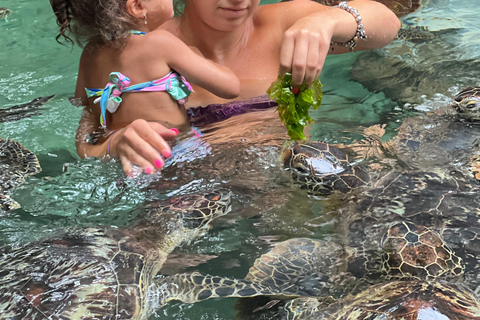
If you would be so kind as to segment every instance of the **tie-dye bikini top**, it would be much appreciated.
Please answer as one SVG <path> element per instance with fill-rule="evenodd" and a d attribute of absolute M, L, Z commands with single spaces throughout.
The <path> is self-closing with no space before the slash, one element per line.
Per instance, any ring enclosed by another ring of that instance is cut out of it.
<path fill-rule="evenodd" d="M 122 100 L 120 95 L 125 92 L 142 92 L 165 91 L 181 104 L 184 104 L 193 90 L 192 88 L 185 78 L 172 70 L 165 76 L 159 79 L 134 85 L 130 85 L 130 79 L 119 72 L 112 72 L 109 77 L 109 81 L 104 89 L 93 89 L 85 88 L 88 97 L 99 97 L 94 100 L 94 104 L 100 102 L 101 111 L 100 120 L 101 127 L 106 127 L 106 113 L 107 109 L 111 113 L 115 113 Z M 135 34 L 144 35 L 144 33 L 136 31 L 130 33 Z"/>

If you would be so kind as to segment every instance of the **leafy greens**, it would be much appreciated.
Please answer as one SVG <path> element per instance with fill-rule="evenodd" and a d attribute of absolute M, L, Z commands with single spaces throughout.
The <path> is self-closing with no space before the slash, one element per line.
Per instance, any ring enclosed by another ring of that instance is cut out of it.
<path fill-rule="evenodd" d="M 290 73 L 286 73 L 283 77 L 278 77 L 276 81 L 274 81 L 268 89 L 267 93 L 271 99 L 275 99 L 278 104 L 277 109 L 281 120 L 287 128 L 290 138 L 297 140 L 305 139 L 305 135 L 303 133 L 303 128 L 312 120 L 309 115 L 309 110 L 311 106 L 316 111 L 320 105 L 323 95 L 321 88 L 322 84 L 318 78 L 307 88 L 304 82 L 300 87 L 299 90 L 295 95 L 292 91 L 292 77 Z"/>

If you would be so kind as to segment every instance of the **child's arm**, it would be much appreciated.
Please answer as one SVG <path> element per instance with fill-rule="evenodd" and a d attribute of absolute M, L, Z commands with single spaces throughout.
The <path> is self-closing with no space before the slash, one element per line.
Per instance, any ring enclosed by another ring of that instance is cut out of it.
<path fill-rule="evenodd" d="M 158 123 L 154 122 L 148 122 L 142 119 L 137 119 L 127 126 L 109 134 L 107 138 L 100 141 L 94 144 L 88 143 L 86 136 L 99 129 L 99 108 L 94 108 L 91 111 L 89 106 L 86 106 L 82 114 L 76 136 L 76 146 L 78 155 L 83 158 L 90 157 L 102 157 L 107 155 L 120 158 L 125 173 L 130 173 L 133 162 L 144 168 L 149 166 L 153 168 L 157 165 L 163 166 L 163 160 L 162 155 L 167 156 L 172 152 L 166 140 L 173 140 L 177 136 L 178 131 L 169 129 Z M 86 100 L 84 73 L 83 64 L 87 63 L 84 54 L 82 54 L 77 81 L 75 93 L 75 97 Z"/>
<path fill-rule="evenodd" d="M 213 62 L 196 53 L 182 41 L 167 31 L 161 30 L 155 30 L 156 37 L 151 40 L 159 43 L 153 44 L 162 50 L 162 55 L 169 66 L 183 76 L 189 81 L 196 84 L 218 96 L 224 98 L 229 99 L 237 97 L 240 92 L 240 82 L 237 76 L 228 68 Z"/>

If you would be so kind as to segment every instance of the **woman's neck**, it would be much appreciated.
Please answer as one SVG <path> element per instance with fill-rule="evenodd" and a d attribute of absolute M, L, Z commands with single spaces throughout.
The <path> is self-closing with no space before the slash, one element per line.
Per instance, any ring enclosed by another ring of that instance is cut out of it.
<path fill-rule="evenodd" d="M 188 45 L 197 47 L 205 57 L 221 64 L 226 60 L 232 59 L 236 57 L 240 51 L 244 49 L 253 31 L 254 25 L 253 20 L 251 17 L 238 27 L 227 31 L 217 30 L 207 25 L 186 8 L 183 16 L 176 18 L 176 22 L 177 26 L 176 35 Z"/>

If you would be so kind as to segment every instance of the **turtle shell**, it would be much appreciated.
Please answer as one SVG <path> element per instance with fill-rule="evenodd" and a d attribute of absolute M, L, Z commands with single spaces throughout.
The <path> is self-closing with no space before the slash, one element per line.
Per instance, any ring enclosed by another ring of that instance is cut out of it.
<path fill-rule="evenodd" d="M 314 316 L 307 319 L 314 320 L 326 319 L 331 320 L 373 320 L 396 319 L 408 320 L 427 319 L 472 320 L 479 320 L 480 305 L 469 290 L 458 284 L 452 285 L 436 282 L 410 281 L 393 281 L 372 286 L 357 296 L 350 296 L 338 304 L 334 304 L 329 307 L 331 316 L 327 318 Z M 335 308 L 340 310 L 334 312 Z"/>
<path fill-rule="evenodd" d="M 120 250 L 125 244 L 120 231 L 90 228 L 78 233 L 14 249 L 7 247 L 1 249 L 2 260 L 0 262 L 0 306 L 2 317 L 14 319 L 43 319 L 47 318 L 80 319 L 127 319 L 140 314 L 141 296 L 148 282 L 144 272 L 144 259 L 145 251 L 129 252 Z"/>
<path fill-rule="evenodd" d="M 0 138 L 0 211 L 5 211 L 18 208 L 20 206 L 5 193 L 24 182 L 25 177 L 39 173 L 41 169 L 39 162 L 35 154 L 17 142 L 9 139 L 4 139 Z"/>
<path fill-rule="evenodd" d="M 438 234 L 424 226 L 417 226 L 411 223 L 403 222 L 390 227 L 382 242 L 382 247 L 384 251 L 383 260 L 383 264 L 384 270 L 389 277 L 404 278 L 415 278 L 423 280 L 433 280 L 441 277 L 445 279 L 453 277 L 457 278 L 463 275 L 464 269 L 463 261 L 460 257 L 456 256 L 452 249 L 444 242 Z"/>

